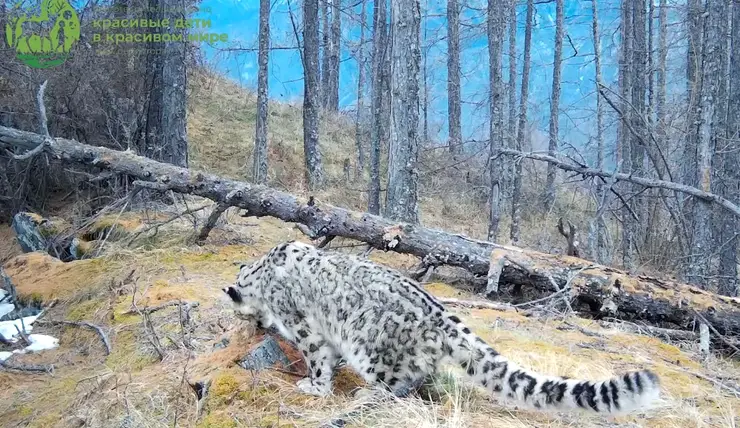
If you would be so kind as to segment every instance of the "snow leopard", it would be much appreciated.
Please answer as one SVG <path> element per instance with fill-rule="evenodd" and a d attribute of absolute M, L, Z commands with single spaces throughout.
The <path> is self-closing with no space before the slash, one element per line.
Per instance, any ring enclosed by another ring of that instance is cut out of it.
<path fill-rule="evenodd" d="M 222 289 L 230 298 L 238 317 L 255 320 L 262 327 L 275 329 L 302 352 L 309 374 L 297 383 L 297 388 L 307 394 L 326 396 L 332 392 L 332 381 L 338 362 L 342 360 L 372 386 L 378 385 L 402 398 L 417 389 L 439 371 L 442 365 L 451 363 L 461 368 L 475 382 L 503 402 L 513 402 L 520 407 L 547 410 L 581 410 L 607 414 L 622 414 L 647 406 L 660 397 L 660 379 L 649 369 L 634 371 L 601 381 L 578 380 L 539 374 L 511 362 L 475 334 L 418 283 L 398 271 L 352 255 L 326 251 L 298 241 L 288 241 L 276 246 L 256 261 L 241 266 L 235 285 Z"/>

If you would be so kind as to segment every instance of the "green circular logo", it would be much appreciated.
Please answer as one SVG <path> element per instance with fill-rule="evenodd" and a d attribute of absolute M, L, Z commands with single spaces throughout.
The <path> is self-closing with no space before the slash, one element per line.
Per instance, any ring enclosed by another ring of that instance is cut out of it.
<path fill-rule="evenodd" d="M 35 11 L 24 10 L 19 2 L 10 12 L 10 17 L 5 29 L 6 40 L 9 46 L 15 50 L 17 59 L 32 68 L 49 68 L 62 64 L 68 57 L 73 46 L 80 38 L 80 24 L 78 15 L 67 0 L 43 0 L 37 14 L 30 15 Z"/>

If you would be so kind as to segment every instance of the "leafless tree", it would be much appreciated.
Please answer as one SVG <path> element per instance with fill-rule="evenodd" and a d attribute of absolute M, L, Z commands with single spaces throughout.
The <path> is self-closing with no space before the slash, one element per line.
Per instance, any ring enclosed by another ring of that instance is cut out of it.
<path fill-rule="evenodd" d="M 553 75 L 550 102 L 549 144 L 548 147 L 550 156 L 555 156 L 558 149 L 559 115 L 561 84 L 562 55 L 564 31 L 564 0 L 556 0 L 556 27 L 554 47 Z M 557 169 L 554 165 L 548 164 L 544 202 L 545 209 L 549 211 L 553 206 L 555 199 L 555 182 Z"/>
<path fill-rule="evenodd" d="M 152 49 L 147 62 L 148 70 L 147 83 L 149 87 L 149 101 L 147 107 L 146 134 L 140 152 L 150 158 L 185 167 L 188 165 L 188 151 L 186 125 L 186 47 L 186 43 L 169 42 L 165 43 L 152 43 Z M 169 0 L 149 0 L 151 19 L 163 19 L 163 10 L 177 10 L 176 16 L 166 16 L 174 19 L 178 18 L 183 18 L 182 11 L 178 10 L 180 3 Z M 173 29 L 173 31 L 180 31 L 182 36 L 186 38 L 185 29 Z"/>
<path fill-rule="evenodd" d="M 365 133 L 362 127 L 362 122 L 365 108 L 364 103 L 365 79 L 366 58 L 365 51 L 366 0 L 361 0 L 360 5 L 361 9 L 360 14 L 360 39 L 356 54 L 358 69 L 357 109 L 356 114 L 356 131 L 355 138 L 357 154 L 357 162 L 355 174 L 358 179 L 362 176 L 365 166 L 365 158 L 364 147 Z"/>
<path fill-rule="evenodd" d="M 725 112 L 723 95 L 724 91 L 723 59 L 726 53 L 724 49 L 726 45 L 724 41 L 727 34 L 727 3 L 722 0 L 707 0 L 706 17 L 701 57 L 701 79 L 699 104 L 700 110 L 696 144 L 696 182 L 700 189 L 708 192 L 712 191 L 712 160 L 717 147 L 718 139 L 723 133 L 724 116 Z M 689 263 L 687 279 L 691 282 L 705 287 L 710 272 L 709 259 L 710 253 L 715 245 L 712 241 L 712 208 L 708 201 L 699 201 L 695 202 L 693 214 L 693 242 Z"/>
<path fill-rule="evenodd" d="M 253 156 L 253 179 L 255 183 L 261 184 L 265 184 L 267 180 L 267 171 L 268 167 L 267 158 L 267 149 L 268 143 L 267 139 L 268 111 L 268 67 L 270 43 L 270 26 L 269 22 L 270 14 L 270 0 L 260 0 L 259 25 L 258 79 L 257 94 L 257 115 L 255 145 Z"/>
<path fill-rule="evenodd" d="M 391 132 L 388 167 L 388 184 L 385 214 L 390 219 L 414 223 L 418 222 L 417 190 L 418 170 L 418 150 L 419 138 L 418 134 L 419 104 L 420 34 L 420 9 L 419 0 L 401 0 L 391 2 L 391 90 L 394 95 L 391 98 Z"/>
<path fill-rule="evenodd" d="M 721 191 L 725 197 L 740 201 L 740 171 L 738 167 L 740 163 L 740 3 L 736 1 L 731 4 L 732 10 L 729 76 L 727 125 L 726 134 L 726 143 L 722 149 L 723 157 L 720 173 L 723 184 Z M 738 246 L 740 223 L 737 218 L 723 214 L 719 220 L 721 224 L 721 243 L 718 276 L 718 293 L 730 296 L 740 296 L 740 282 L 738 278 Z"/>
<path fill-rule="evenodd" d="M 305 172 L 306 180 L 309 190 L 316 190 L 323 186 L 324 177 L 321 154 L 319 146 L 319 112 L 320 108 L 319 87 L 319 36 L 318 7 L 319 0 L 304 0 L 303 9 L 303 53 L 304 83 L 303 119 L 304 155 L 306 168 Z"/>
<path fill-rule="evenodd" d="M 529 89 L 529 77 L 531 65 L 531 43 L 532 35 L 533 17 L 535 10 L 534 0 L 527 0 L 527 8 L 525 26 L 524 52 L 522 78 L 517 136 L 516 149 L 521 151 L 524 143 L 527 120 L 527 108 Z M 513 243 L 519 242 L 520 236 L 521 210 L 521 198 L 522 170 L 521 161 L 516 161 L 515 166 L 512 194 L 512 216 L 510 232 L 510 237 Z"/>
<path fill-rule="evenodd" d="M 371 102 L 372 116 L 370 163 L 370 179 L 368 193 L 368 212 L 376 215 L 380 213 L 380 166 L 382 142 L 386 134 L 386 122 L 383 120 L 385 116 L 385 104 L 383 99 L 386 50 L 387 46 L 387 31 L 386 18 L 387 4 L 385 0 L 374 0 L 373 5 L 373 51 L 371 63 L 371 73 L 372 89 Z"/>
<path fill-rule="evenodd" d="M 447 17 L 448 51 L 447 64 L 448 76 L 447 80 L 448 96 L 448 127 L 449 131 L 448 144 L 450 152 L 454 154 L 460 152 L 462 148 L 461 105 L 460 78 L 460 6 L 457 0 L 449 0 L 447 3 Z"/>
<path fill-rule="evenodd" d="M 327 75 L 326 100 L 326 110 L 333 112 L 338 111 L 339 95 L 339 78 L 340 54 L 341 32 L 341 0 L 327 0 L 331 6 L 331 25 L 329 41 L 329 54 Z"/>
<path fill-rule="evenodd" d="M 504 170 L 502 159 L 497 153 L 505 146 L 503 128 L 503 93 L 502 62 L 504 27 L 503 10 L 493 1 L 488 1 L 488 7 L 487 26 L 489 61 L 490 96 L 489 143 L 490 160 L 489 165 L 489 180 L 490 184 L 489 203 L 489 216 L 488 237 L 489 241 L 496 241 L 498 233 L 501 211 L 501 199 Z"/>
<path fill-rule="evenodd" d="M 606 259 L 606 225 L 604 219 L 604 206 L 607 201 L 603 181 L 597 180 L 596 189 L 596 193 L 597 207 L 595 215 L 590 224 L 590 231 L 589 236 L 592 259 L 599 263 L 605 263 Z M 592 0 L 592 33 L 594 49 L 594 55 L 595 73 L 597 89 L 600 88 L 603 83 L 601 60 L 601 43 L 599 21 L 599 9 L 597 0 Z M 605 146 L 604 148 L 603 101 L 599 89 L 596 92 L 597 101 L 596 110 L 596 133 L 597 157 L 596 168 L 602 170 L 604 166 Z"/>

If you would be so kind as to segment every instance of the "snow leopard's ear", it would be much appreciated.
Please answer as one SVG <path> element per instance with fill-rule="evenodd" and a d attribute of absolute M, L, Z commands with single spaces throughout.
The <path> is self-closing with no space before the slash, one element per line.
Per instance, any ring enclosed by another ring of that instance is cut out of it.
<path fill-rule="evenodd" d="M 241 270 L 245 267 L 249 265 L 247 264 L 241 264 L 240 266 L 240 270 Z"/>

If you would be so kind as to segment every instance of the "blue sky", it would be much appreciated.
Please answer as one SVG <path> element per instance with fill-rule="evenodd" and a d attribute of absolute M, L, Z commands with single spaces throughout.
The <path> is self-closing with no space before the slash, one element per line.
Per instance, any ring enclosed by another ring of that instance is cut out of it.
<path fill-rule="evenodd" d="M 593 54 L 591 1 L 565 0 L 566 32 L 571 38 L 564 41 L 560 113 L 560 138 L 563 146 L 570 144 L 583 149 L 595 133 L 594 114 L 596 102 Z M 486 0 L 467 0 L 461 16 L 463 125 L 464 139 L 486 139 L 488 132 L 488 59 L 485 29 Z M 213 32 L 226 32 L 229 36 L 229 43 L 205 48 L 208 57 L 216 68 L 246 87 L 256 88 L 256 51 L 234 53 L 217 50 L 226 47 L 257 48 L 259 0 L 203 0 L 201 7 L 210 7 L 212 12 L 200 16 L 211 20 Z M 421 0 L 423 15 L 427 14 L 422 31 L 423 44 L 428 50 L 427 78 L 430 90 L 430 123 L 431 137 L 443 142 L 447 136 L 446 109 L 446 0 Z M 537 4 L 532 43 L 532 63 L 529 104 L 530 120 L 539 131 L 547 133 L 552 76 L 555 3 Z M 270 59 L 269 94 L 272 99 L 287 101 L 300 100 L 303 94 L 302 67 L 299 53 L 294 50 L 272 50 Z M 359 41 L 358 6 L 343 15 L 342 30 L 343 45 L 340 73 L 340 108 L 353 110 L 357 100 L 357 64 L 347 46 L 347 41 Z M 618 55 L 619 0 L 604 0 L 599 2 L 601 45 L 604 80 L 607 84 L 616 84 Z M 301 0 L 273 0 L 271 12 L 272 46 L 296 46 L 289 11 L 294 13 L 297 24 L 301 23 Z M 673 79 L 669 69 L 669 82 L 678 94 L 683 87 L 682 72 L 681 28 L 674 26 L 669 33 L 670 59 L 676 73 Z M 518 23 L 517 94 L 520 84 L 526 7 L 522 5 L 517 8 Z M 508 79 L 508 40 L 505 40 L 504 79 Z M 372 17 L 372 1 L 367 0 L 367 26 Z M 609 119 L 606 138 L 614 133 L 613 119 Z M 671 17 L 678 12 L 671 8 Z"/>

